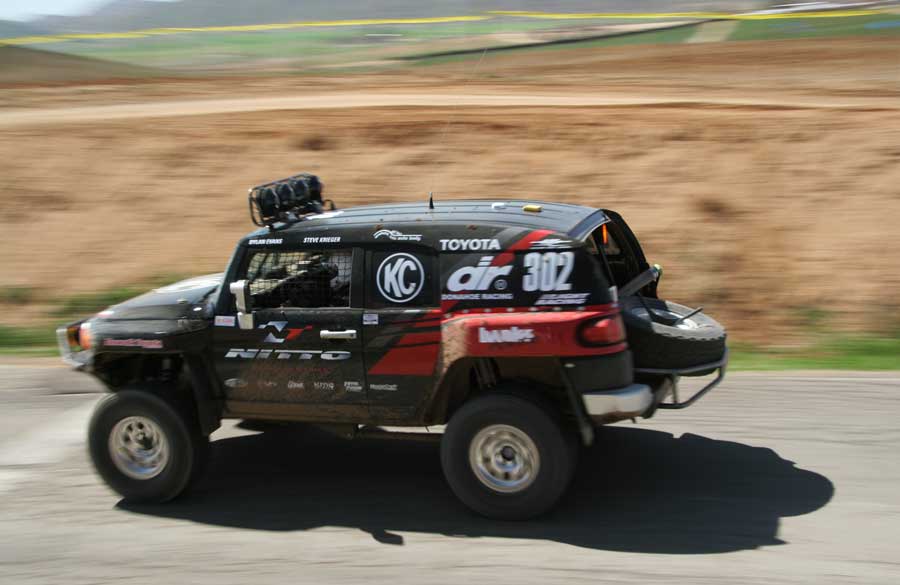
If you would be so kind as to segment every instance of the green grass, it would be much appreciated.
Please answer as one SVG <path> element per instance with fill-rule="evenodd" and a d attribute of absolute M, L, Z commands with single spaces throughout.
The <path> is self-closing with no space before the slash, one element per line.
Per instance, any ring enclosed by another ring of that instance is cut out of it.
<path fill-rule="evenodd" d="M 55 328 L 29 328 L 6 326 L 0 325 L 0 354 L 13 355 L 52 355 L 56 352 Z"/>
<path fill-rule="evenodd" d="M 900 370 L 900 336 L 878 337 L 859 336 L 836 336 L 830 340 L 820 342 L 809 348 L 797 349 L 781 349 L 757 347 L 737 344 L 732 348 L 729 368 L 733 370 L 758 370 L 832 369 L 847 370 Z"/>
<path fill-rule="evenodd" d="M 734 41 L 757 40 L 769 40 L 822 37 L 853 36 L 896 36 L 900 35 L 900 20 L 900 15 L 892 14 L 880 14 L 878 15 L 836 18 L 800 18 L 741 21 L 728 40 Z"/>

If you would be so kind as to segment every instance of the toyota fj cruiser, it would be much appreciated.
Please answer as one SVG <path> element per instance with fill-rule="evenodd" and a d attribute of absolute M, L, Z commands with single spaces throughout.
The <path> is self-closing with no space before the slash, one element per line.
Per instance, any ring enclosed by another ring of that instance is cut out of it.
<path fill-rule="evenodd" d="M 128 501 L 162 502 L 180 495 L 198 476 L 209 451 L 209 437 L 224 418 L 315 423 L 363 435 L 380 428 L 447 425 L 441 439 L 441 462 L 450 487 L 466 505 L 485 516 L 508 519 L 531 517 L 552 508 L 570 482 L 580 445 L 593 442 L 595 425 L 653 415 L 658 409 L 687 407 L 721 381 L 727 360 L 724 328 L 701 312 L 657 298 L 658 267 L 649 266 L 635 236 L 618 213 L 576 205 L 512 200 L 462 200 L 367 206 L 339 210 L 324 200 L 318 178 L 304 174 L 252 188 L 249 196 L 251 219 L 262 228 L 241 239 L 224 274 L 195 278 L 155 290 L 57 330 L 64 361 L 97 377 L 112 393 L 98 404 L 89 427 L 89 451 L 99 475 Z M 684 402 L 677 395 L 679 376 L 717 374 L 702 390 Z"/>

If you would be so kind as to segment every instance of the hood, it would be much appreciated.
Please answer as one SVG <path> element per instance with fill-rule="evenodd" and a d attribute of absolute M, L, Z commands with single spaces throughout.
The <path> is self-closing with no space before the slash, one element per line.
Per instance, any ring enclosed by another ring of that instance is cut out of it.
<path fill-rule="evenodd" d="M 205 319 L 208 315 L 207 306 L 212 295 L 220 286 L 224 277 L 223 272 L 188 279 L 150 291 L 141 295 L 108 308 L 97 315 L 100 319 L 113 321 L 118 320 L 150 319 L 157 320 L 182 319 Z"/>

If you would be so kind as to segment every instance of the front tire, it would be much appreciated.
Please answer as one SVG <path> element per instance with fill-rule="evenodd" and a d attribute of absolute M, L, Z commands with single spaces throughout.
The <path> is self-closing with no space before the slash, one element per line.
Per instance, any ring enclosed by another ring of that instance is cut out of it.
<path fill-rule="evenodd" d="M 200 433 L 189 417 L 158 396 L 144 391 L 124 390 L 109 396 L 101 401 L 96 408 L 89 424 L 88 443 L 90 456 L 97 472 L 110 487 L 121 495 L 127 503 L 162 503 L 177 497 L 197 477 L 204 466 L 209 452 L 209 439 Z"/>
<path fill-rule="evenodd" d="M 452 490 L 463 503 L 479 514 L 493 519 L 520 520 L 538 516 L 553 507 L 565 491 L 573 474 L 577 450 L 572 448 L 572 440 L 566 435 L 554 416 L 545 409 L 526 399 L 512 394 L 493 394 L 474 399 L 462 406 L 453 416 L 442 439 L 441 460 L 445 476 Z"/>

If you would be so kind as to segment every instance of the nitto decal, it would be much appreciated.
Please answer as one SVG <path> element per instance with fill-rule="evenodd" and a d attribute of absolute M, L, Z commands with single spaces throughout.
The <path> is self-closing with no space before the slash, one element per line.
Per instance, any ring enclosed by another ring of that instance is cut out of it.
<path fill-rule="evenodd" d="M 531 343 L 535 338 L 533 329 L 518 328 L 520 327 L 514 327 L 503 329 L 488 329 L 484 327 L 480 327 L 478 331 L 478 341 L 485 344 L 502 343 Z"/>
<path fill-rule="evenodd" d="M 591 293 L 550 293 L 548 294 L 543 294 L 535 303 L 535 305 L 584 305 Z"/>
<path fill-rule="evenodd" d="M 483 238 L 485 239 L 440 239 L 441 251 L 492 251 L 501 249 L 498 239 Z"/>
<path fill-rule="evenodd" d="M 163 349 L 163 344 L 162 340 L 146 339 L 133 338 L 131 339 L 104 339 L 104 346 L 111 347 L 141 348 L 144 349 Z"/>
<path fill-rule="evenodd" d="M 284 360 L 291 359 L 295 357 L 300 360 L 310 360 L 317 356 L 326 361 L 338 361 L 350 359 L 352 353 L 345 351 L 294 350 L 252 349 L 231 348 L 225 355 L 226 359 L 238 358 L 247 359 L 268 359 L 275 355 L 275 359 Z"/>
<path fill-rule="evenodd" d="M 395 230 L 382 229 L 382 230 L 377 231 L 372 235 L 376 239 L 386 237 L 391 240 L 398 241 L 413 241 L 420 242 L 423 236 L 419 234 L 403 234 L 402 232 Z"/>
<path fill-rule="evenodd" d="M 261 238 L 259 239 L 252 239 L 248 241 L 248 245 L 279 245 L 283 243 L 283 238 Z"/>
<path fill-rule="evenodd" d="M 276 337 L 273 333 L 269 332 L 262 342 L 266 343 L 273 343 L 280 344 L 286 341 L 291 341 L 297 338 L 305 331 L 312 329 L 312 326 L 309 325 L 297 328 L 288 328 L 284 337 Z M 265 329 L 269 327 L 274 327 L 278 333 L 282 332 L 286 327 L 288 323 L 287 321 L 271 321 L 257 327 L 260 329 Z"/>
<path fill-rule="evenodd" d="M 424 270 L 420 261 L 413 255 L 406 253 L 395 253 L 384 259 L 379 266 L 376 273 L 376 284 L 379 292 L 386 300 L 396 303 L 405 303 L 416 297 L 424 286 Z"/>
<path fill-rule="evenodd" d="M 315 390 L 321 390 L 332 391 L 336 388 L 334 382 L 323 382 L 317 381 L 312 383 Z"/>
<path fill-rule="evenodd" d="M 341 243 L 341 236 L 308 236 L 303 239 L 303 244 L 313 244 L 336 243 Z"/>
<path fill-rule="evenodd" d="M 473 291 L 486 291 L 493 285 L 497 290 L 506 290 L 507 282 L 498 278 L 508 276 L 512 270 L 512 265 L 500 266 L 491 266 L 494 256 L 482 256 L 476 266 L 467 266 L 457 269 L 448 279 L 446 287 L 450 292 Z"/>
<path fill-rule="evenodd" d="M 523 290 L 527 292 L 542 291 L 542 292 L 569 291 L 573 287 L 569 281 L 574 265 L 574 252 L 567 252 L 561 252 L 527 253 L 524 258 L 524 267 L 526 271 L 522 284 Z"/>
<path fill-rule="evenodd" d="M 556 238 L 548 238 L 548 239 L 532 242 L 530 246 L 533 249 L 554 249 L 571 247 L 571 243 L 567 240 Z"/>

